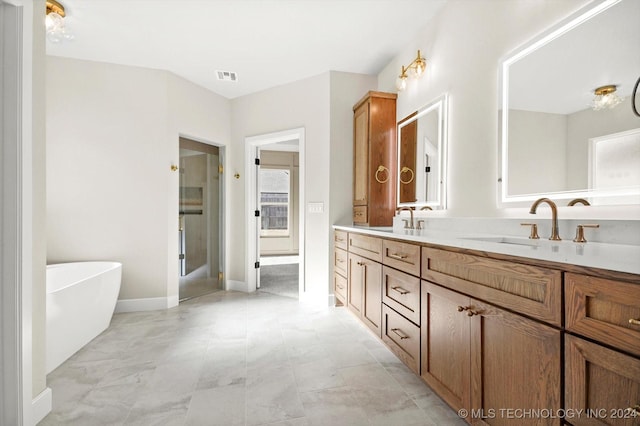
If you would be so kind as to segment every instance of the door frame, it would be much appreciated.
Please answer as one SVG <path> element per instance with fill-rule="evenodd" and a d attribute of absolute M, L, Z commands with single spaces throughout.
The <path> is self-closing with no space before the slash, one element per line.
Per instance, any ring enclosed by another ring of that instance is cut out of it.
<path fill-rule="evenodd" d="M 219 261 L 220 269 L 219 271 L 222 275 L 222 279 L 219 283 L 220 288 L 224 290 L 228 290 L 227 285 L 226 273 L 229 269 L 227 263 L 227 258 L 226 253 L 229 249 L 226 234 L 226 182 L 226 172 L 227 168 L 226 161 L 226 145 L 221 144 L 209 141 L 183 133 L 179 133 L 178 142 L 178 150 L 179 148 L 179 139 L 182 138 L 208 145 L 218 147 L 219 162 L 222 167 L 222 171 L 219 175 L 219 212 L 220 216 L 219 223 Z"/>
<path fill-rule="evenodd" d="M 0 292 L 0 364 L 5 374 L 0 375 L 0 424 L 30 425 L 34 422 L 32 386 L 33 359 L 32 354 L 32 209 L 33 188 L 31 179 L 33 172 L 32 166 L 33 46 L 33 2 L 20 0 L 0 0 L 0 92 L 0 120 L 2 128 L 0 169 L 0 233 L 2 242 L 0 248 L 1 281 Z"/>
<path fill-rule="evenodd" d="M 259 262 L 258 225 L 258 218 L 255 217 L 254 212 L 257 208 L 258 191 L 257 184 L 257 168 L 255 164 L 255 157 L 257 150 L 264 146 L 297 139 L 299 148 L 299 236 L 299 300 L 303 299 L 306 290 L 305 281 L 305 181 L 305 127 L 300 127 L 277 132 L 248 137 L 245 138 L 245 158 L 246 176 L 245 185 L 246 261 L 246 283 L 248 292 L 253 292 L 257 290 L 259 269 L 255 268 L 255 262 Z"/>

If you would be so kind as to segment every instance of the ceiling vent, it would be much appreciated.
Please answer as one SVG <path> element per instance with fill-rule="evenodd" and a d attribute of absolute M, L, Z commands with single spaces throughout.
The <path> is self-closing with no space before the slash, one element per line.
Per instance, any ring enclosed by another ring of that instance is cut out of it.
<path fill-rule="evenodd" d="M 217 78 L 220 81 L 238 82 L 237 81 L 237 74 L 236 72 L 224 71 L 216 70 Z"/>

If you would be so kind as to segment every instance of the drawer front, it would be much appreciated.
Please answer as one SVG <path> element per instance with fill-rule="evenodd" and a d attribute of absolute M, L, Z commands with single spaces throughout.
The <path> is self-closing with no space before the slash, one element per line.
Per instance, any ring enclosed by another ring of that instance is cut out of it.
<path fill-rule="evenodd" d="M 397 356 L 413 371 L 417 374 L 420 375 L 420 328 L 387 306 L 383 305 L 383 320 L 382 339 Z"/>
<path fill-rule="evenodd" d="M 625 351 L 640 355 L 640 285 L 570 273 L 565 273 L 566 306 L 565 311 L 566 319 L 565 324 L 567 330 L 599 341 Z"/>
<path fill-rule="evenodd" d="M 399 270 L 416 276 L 420 276 L 420 246 L 418 245 L 393 241 L 383 240 L 383 258 L 382 263 L 393 267 Z"/>
<path fill-rule="evenodd" d="M 421 277 L 427 280 L 485 301 L 555 325 L 560 327 L 562 318 L 562 273 L 555 270 L 512 262 L 492 259 L 450 251 L 422 247 Z"/>
<path fill-rule="evenodd" d="M 578 426 L 605 425 L 637 426 L 640 422 L 640 360 L 571 335 L 565 335 L 565 407 L 576 412 L 582 411 L 583 415 L 570 420 L 571 424 Z M 591 418 L 583 413 L 587 412 L 593 413 Z"/>
<path fill-rule="evenodd" d="M 398 312 L 417 325 L 420 326 L 420 279 L 388 267 L 383 266 L 383 289 L 382 300 L 385 304 Z"/>
<path fill-rule="evenodd" d="M 336 298 L 342 305 L 346 305 L 347 295 L 347 279 L 344 277 L 334 272 L 334 294 Z"/>
<path fill-rule="evenodd" d="M 368 210 L 367 206 L 354 206 L 353 211 L 353 220 L 354 224 L 364 224 L 368 223 Z"/>
<path fill-rule="evenodd" d="M 347 268 L 348 256 L 346 251 L 335 247 L 334 252 L 334 271 L 340 274 L 344 277 L 348 276 L 347 275 Z"/>
<path fill-rule="evenodd" d="M 347 242 L 348 234 L 346 231 L 336 230 L 334 232 L 334 246 L 337 248 L 344 249 L 342 250 L 347 250 Z"/>
<path fill-rule="evenodd" d="M 349 233 L 348 240 L 348 251 L 378 262 L 381 262 L 382 258 L 382 240 L 378 238 L 359 234 Z"/>

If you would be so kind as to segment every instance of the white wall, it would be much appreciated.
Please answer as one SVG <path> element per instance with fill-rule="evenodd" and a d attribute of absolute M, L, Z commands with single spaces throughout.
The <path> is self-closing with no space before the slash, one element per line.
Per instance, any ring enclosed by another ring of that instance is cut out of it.
<path fill-rule="evenodd" d="M 335 176 L 348 176 L 350 182 L 351 162 L 346 169 L 344 162 L 334 162 L 333 154 L 348 156 L 352 149 L 351 106 L 368 91 L 375 88 L 367 85 L 375 81 L 369 76 L 347 75 L 343 76 L 338 73 L 328 72 L 317 76 L 232 100 L 232 140 L 230 166 L 230 173 L 239 173 L 242 178 L 233 180 L 230 186 L 228 201 L 234 214 L 230 219 L 230 228 L 233 232 L 229 257 L 233 259 L 230 269 L 230 280 L 245 281 L 245 269 L 247 261 L 245 224 L 248 212 L 244 196 L 244 179 L 247 173 L 244 161 L 246 137 L 303 127 L 305 131 L 305 190 L 306 203 L 323 202 L 325 207 L 323 213 L 306 214 L 305 229 L 305 285 L 308 298 L 322 304 L 326 304 L 329 287 L 329 244 L 332 224 L 336 218 L 351 217 L 351 186 L 336 180 Z M 332 153 L 334 132 L 341 134 L 346 146 L 340 146 L 340 153 Z M 332 114 L 340 110 L 341 119 L 333 123 Z M 333 190 L 340 194 L 335 197 L 338 205 L 331 206 Z M 332 87 L 334 83 L 346 91 L 333 93 Z M 355 87 L 347 87 L 348 81 L 354 83 Z M 306 205 L 300 207 L 306 210 Z"/>
<path fill-rule="evenodd" d="M 398 95 L 398 118 L 404 117 L 444 92 L 449 92 L 449 161 L 448 210 L 442 214 L 448 216 L 498 216 L 505 213 L 498 210 L 496 202 L 498 171 L 498 74 L 500 59 L 517 47 L 588 3 L 588 0 L 550 0 L 528 1 L 475 0 L 471 1 L 453 1 L 447 4 L 422 33 L 410 42 L 378 76 L 378 89 L 392 91 L 402 65 L 407 65 L 415 56 L 418 48 L 427 59 L 426 74 L 419 80 L 409 80 L 406 90 Z"/>
<path fill-rule="evenodd" d="M 47 185 L 48 263 L 100 259 L 121 261 L 123 265 L 123 279 L 119 299 L 160 298 L 177 298 L 178 290 L 178 173 L 170 171 L 170 165 L 179 163 L 178 134 L 187 135 L 197 140 L 224 143 L 228 142 L 229 104 L 224 98 L 185 81 L 167 72 L 79 60 L 47 57 Z"/>

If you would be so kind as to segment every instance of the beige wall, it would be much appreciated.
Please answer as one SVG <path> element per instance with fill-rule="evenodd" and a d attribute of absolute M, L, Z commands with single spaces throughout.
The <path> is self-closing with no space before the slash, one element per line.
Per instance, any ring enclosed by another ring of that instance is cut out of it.
<path fill-rule="evenodd" d="M 52 57 L 47 57 L 47 176 L 48 262 L 100 259 L 123 261 L 123 279 L 119 299 L 178 297 L 178 233 L 178 174 L 169 169 L 179 161 L 178 140 L 180 133 L 200 141 L 224 144 L 228 141 L 229 105 L 226 99 L 163 71 Z M 157 265 L 167 265 L 165 270 Z"/>

